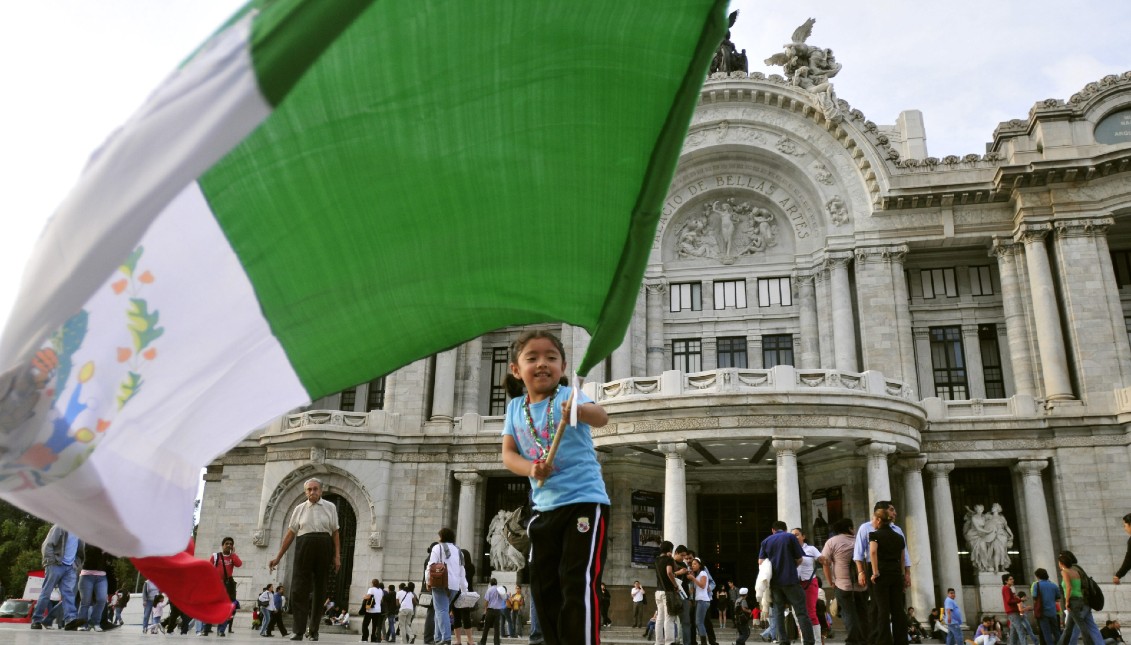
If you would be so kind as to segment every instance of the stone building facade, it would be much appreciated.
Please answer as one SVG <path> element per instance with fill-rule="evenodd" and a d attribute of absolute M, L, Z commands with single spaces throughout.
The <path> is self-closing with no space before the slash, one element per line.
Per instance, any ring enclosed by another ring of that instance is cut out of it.
<path fill-rule="evenodd" d="M 641 529 L 649 517 L 666 538 L 694 546 L 725 577 L 751 584 L 757 545 L 773 519 L 808 528 L 812 541 L 837 516 L 863 522 L 877 499 L 895 499 L 913 558 L 911 603 L 921 609 L 939 605 L 947 587 L 963 588 L 967 613 L 1001 608 L 978 591 L 988 580 L 971 567 L 963 518 L 975 504 L 999 504 L 1013 535 L 1008 568 L 1023 582 L 1040 566 L 1054 572 L 1056 551 L 1071 548 L 1099 582 L 1109 581 L 1126 547 L 1119 518 L 1131 508 L 1131 73 L 1103 78 L 1067 100 L 1042 100 L 1023 118 L 999 124 L 985 153 L 930 158 L 920 113 L 904 112 L 893 126 L 878 126 L 829 91 L 804 88 L 778 75 L 716 73 L 706 81 L 661 218 L 630 332 L 622 346 L 589 376 L 588 392 L 610 412 L 610 424 L 593 432 L 613 506 L 606 581 L 614 591 L 614 611 L 627 610 L 631 581 L 655 585 L 652 572 L 631 562 L 656 532 Z M 354 605 L 373 576 L 387 583 L 420 579 L 427 548 L 441 526 L 451 526 L 485 571 L 485 530 L 496 511 L 523 501 L 526 483 L 504 469 L 499 454 L 506 346 L 521 330 L 504 328 L 285 416 L 254 433 L 208 468 L 198 535 L 203 550 L 232 534 L 245 561 L 243 596 L 261 587 L 307 476 L 319 476 L 347 514 L 344 572 L 331 588 Z M 575 365 L 589 340 L 583 329 L 555 324 Z M 1129 593 L 1107 584 L 1109 614 L 1131 605 Z M 634 492 L 649 493 L 657 506 L 633 508 Z"/>

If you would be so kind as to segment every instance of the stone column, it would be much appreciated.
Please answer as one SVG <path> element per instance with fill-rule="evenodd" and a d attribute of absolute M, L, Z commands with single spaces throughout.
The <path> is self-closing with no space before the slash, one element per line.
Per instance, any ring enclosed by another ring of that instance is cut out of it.
<path fill-rule="evenodd" d="M 1045 390 L 1044 395 L 1047 400 L 1061 400 L 1074 398 L 1069 376 L 1066 352 L 1050 264 L 1044 240 L 1050 228 L 1048 224 L 1022 225 L 1018 236 L 1025 246 L 1026 263 L 1030 280 L 1032 303 Z"/>
<path fill-rule="evenodd" d="M 817 301 L 814 273 L 809 271 L 798 271 L 793 274 L 792 278 L 796 286 L 798 295 L 800 335 L 800 353 L 798 367 L 804 369 L 820 369 L 820 334 L 818 322 Z"/>
<path fill-rule="evenodd" d="M 933 501 L 933 528 L 935 532 L 936 553 L 938 561 L 938 593 L 936 597 L 945 597 L 947 588 L 962 589 L 962 584 L 958 554 L 959 546 L 957 538 L 952 496 L 949 481 L 949 474 L 954 468 L 953 462 L 938 462 L 927 464 L 926 469 L 930 478 L 930 484 Z M 960 605 L 962 595 L 958 594 Z"/>
<path fill-rule="evenodd" d="M 698 494 L 701 488 L 700 484 L 687 484 L 686 489 L 687 529 L 687 545 L 698 553 L 705 551 L 699 541 L 698 526 Z"/>
<path fill-rule="evenodd" d="M 647 306 L 646 325 L 647 376 L 660 376 L 665 369 L 663 324 L 665 302 L 664 297 L 667 293 L 667 283 L 662 281 L 645 282 Z"/>
<path fill-rule="evenodd" d="M 474 553 L 481 543 L 475 537 L 475 521 L 477 506 L 478 484 L 483 481 L 483 477 L 477 472 L 455 472 L 454 476 L 460 484 L 459 501 L 457 512 L 456 543 Z"/>
<path fill-rule="evenodd" d="M 917 371 L 919 386 L 919 399 L 937 396 L 934 385 L 933 363 L 930 344 L 929 328 L 916 328 L 912 330 L 917 360 Z"/>
<path fill-rule="evenodd" d="M 657 444 L 659 449 L 666 457 L 664 507 L 664 539 L 671 541 L 673 545 L 687 544 L 688 532 L 687 499 L 684 453 L 689 447 L 683 442 Z"/>
<path fill-rule="evenodd" d="M 435 365 L 432 410 L 432 419 L 443 421 L 451 421 L 454 416 L 455 403 L 456 349 L 449 349 L 436 355 Z"/>
<path fill-rule="evenodd" d="M 1068 348 L 1072 355 L 1080 397 L 1085 398 L 1102 393 L 1110 395 L 1112 389 L 1131 384 L 1131 354 L 1124 322 L 1123 309 L 1111 264 L 1106 232 L 1113 223 L 1113 217 L 1094 217 L 1056 220 L 1054 245 L 1065 317 L 1072 322 L 1066 331 L 1070 339 Z"/>
<path fill-rule="evenodd" d="M 803 447 L 804 443 L 801 439 L 776 439 L 771 443 L 775 451 L 777 468 L 777 519 L 785 522 L 789 528 L 802 526 L 801 505 L 796 452 Z"/>
<path fill-rule="evenodd" d="M 621 343 L 614 351 L 612 355 L 610 380 L 618 380 L 632 377 L 631 363 L 632 339 L 632 328 L 631 324 L 625 333 L 625 337 Z"/>
<path fill-rule="evenodd" d="M 878 370 L 888 377 L 904 381 L 902 370 L 902 357 L 900 353 L 899 318 L 897 308 L 899 299 L 895 294 L 896 284 L 892 261 L 893 255 L 905 252 L 906 247 L 862 247 L 856 249 L 854 269 L 857 300 L 860 316 L 859 332 L 861 341 L 860 367 L 864 370 Z M 904 280 L 900 274 L 898 282 Z"/>
<path fill-rule="evenodd" d="M 463 364 L 460 372 L 463 383 L 462 409 L 460 414 L 473 413 L 479 414 L 480 382 L 482 350 L 482 337 L 477 337 L 463 345 Z"/>
<path fill-rule="evenodd" d="M 900 379 L 917 395 L 920 391 L 916 370 L 915 349 L 911 323 L 910 302 L 904 261 L 909 250 L 905 244 L 891 249 L 888 256 L 891 266 L 893 285 L 893 296 L 895 300 L 895 321 L 901 369 Z"/>
<path fill-rule="evenodd" d="M 960 326 L 963 339 L 963 347 L 965 358 L 965 367 L 967 376 L 968 394 L 968 399 L 986 399 L 983 362 L 981 356 L 978 324 L 964 324 Z"/>
<path fill-rule="evenodd" d="M 1031 552 L 1029 560 L 1031 569 L 1042 567 L 1051 572 L 1056 568 L 1055 552 L 1051 535 L 1051 528 L 1041 472 L 1048 466 L 1048 461 L 1044 459 L 1039 460 L 1020 460 L 1016 465 L 1016 469 L 1021 475 L 1026 524 L 1025 529 L 1028 535 Z"/>
<path fill-rule="evenodd" d="M 851 252 L 829 253 L 826 262 L 830 272 L 830 281 L 832 309 L 832 326 L 835 361 L 835 369 L 842 371 L 855 372 L 859 370 L 856 348 L 856 327 L 848 269 L 853 256 Z"/>
<path fill-rule="evenodd" d="M 1035 397 L 1037 390 L 1033 378 L 1029 331 L 1022 300 L 1025 296 L 1020 280 L 1018 258 L 1022 249 L 1021 245 L 1010 240 L 994 238 L 992 254 L 997 258 L 1005 324 L 1008 342 L 1005 346 L 1008 355 L 1007 360 L 1012 369 L 1014 389 L 1017 394 L 1026 394 Z"/>
<path fill-rule="evenodd" d="M 835 355 L 833 346 L 832 317 L 831 298 L 829 292 L 830 282 L 828 268 L 823 265 L 813 270 L 815 278 L 815 292 L 817 304 L 817 320 L 819 337 L 820 369 L 832 369 L 835 365 Z"/>
<path fill-rule="evenodd" d="M 904 470 L 904 493 L 905 507 L 900 517 L 907 538 L 909 555 L 911 559 L 911 575 L 912 581 L 910 605 L 917 607 L 930 607 L 939 606 L 936 601 L 930 533 L 923 483 L 922 470 L 927 461 L 925 455 L 917 455 L 901 459 Z"/>
<path fill-rule="evenodd" d="M 860 450 L 860 454 L 864 455 L 867 459 L 868 510 L 869 516 L 876 503 L 881 500 L 892 500 L 887 457 L 896 451 L 896 446 L 888 443 L 873 442 L 864 446 Z"/>

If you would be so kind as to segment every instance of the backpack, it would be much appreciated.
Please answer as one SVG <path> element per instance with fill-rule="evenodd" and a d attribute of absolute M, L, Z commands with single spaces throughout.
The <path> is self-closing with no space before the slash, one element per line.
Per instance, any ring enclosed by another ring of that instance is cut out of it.
<path fill-rule="evenodd" d="M 430 588 L 439 589 L 447 589 L 448 581 L 448 572 L 445 562 L 441 562 L 429 564 L 428 569 L 428 584 Z M 441 542 L 439 546 L 442 548 L 443 556 L 445 560 L 449 557 L 449 552 L 446 544 Z"/>
<path fill-rule="evenodd" d="M 1075 568 L 1080 576 L 1081 584 L 1081 591 L 1085 602 L 1093 611 L 1099 611 L 1103 609 L 1105 604 L 1105 599 L 1102 590 L 1092 577 L 1088 576 L 1086 572 L 1080 567 L 1076 566 Z"/>

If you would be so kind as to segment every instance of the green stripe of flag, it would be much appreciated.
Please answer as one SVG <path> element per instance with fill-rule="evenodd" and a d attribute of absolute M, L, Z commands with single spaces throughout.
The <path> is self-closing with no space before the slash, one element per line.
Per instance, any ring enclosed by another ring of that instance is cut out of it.
<path fill-rule="evenodd" d="M 312 398 L 351 385 L 502 326 L 557 320 L 582 326 L 594 333 L 590 365 L 618 344 L 631 312 L 662 202 L 710 56 L 725 29 L 725 2 L 712 0 L 671 3 L 586 1 L 563 3 L 380 2 L 373 5 L 316 64 L 259 130 L 201 179 L 202 189 L 254 286 L 266 318 Z"/>

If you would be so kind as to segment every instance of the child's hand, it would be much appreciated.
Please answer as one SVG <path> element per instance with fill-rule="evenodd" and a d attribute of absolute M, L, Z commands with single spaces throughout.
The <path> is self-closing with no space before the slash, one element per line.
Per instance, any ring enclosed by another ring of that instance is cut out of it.
<path fill-rule="evenodd" d="M 530 477 L 534 479 L 543 481 L 549 478 L 553 474 L 553 470 L 551 466 L 542 460 L 531 461 Z"/>
<path fill-rule="evenodd" d="M 572 406 L 572 396 L 562 403 L 561 410 L 561 419 L 565 420 L 568 425 L 570 417 L 570 413 Z"/>

